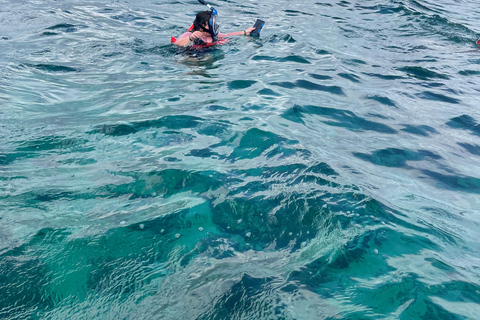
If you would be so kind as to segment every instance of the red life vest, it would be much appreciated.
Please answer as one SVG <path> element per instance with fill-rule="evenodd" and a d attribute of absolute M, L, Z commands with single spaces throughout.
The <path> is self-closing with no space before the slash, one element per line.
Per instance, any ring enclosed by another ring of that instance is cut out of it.
<path fill-rule="evenodd" d="M 229 40 L 227 39 L 220 39 L 216 41 L 215 42 L 207 43 L 200 45 L 195 45 L 192 47 L 197 48 L 204 48 L 215 45 L 223 44 L 227 42 Z M 171 42 L 172 44 L 176 42 L 178 40 L 174 37 L 171 37 Z M 193 23 L 192 25 L 188 30 L 189 32 L 193 30 L 194 26 Z"/>

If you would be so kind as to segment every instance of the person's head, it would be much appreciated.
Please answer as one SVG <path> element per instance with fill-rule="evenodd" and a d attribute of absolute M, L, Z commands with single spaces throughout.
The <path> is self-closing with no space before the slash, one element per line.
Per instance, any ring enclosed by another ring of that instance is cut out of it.
<path fill-rule="evenodd" d="M 211 11 L 204 11 L 197 13 L 197 14 L 193 24 L 194 26 L 193 32 L 194 31 L 198 31 L 209 32 L 209 26 L 208 26 L 211 15 Z"/>

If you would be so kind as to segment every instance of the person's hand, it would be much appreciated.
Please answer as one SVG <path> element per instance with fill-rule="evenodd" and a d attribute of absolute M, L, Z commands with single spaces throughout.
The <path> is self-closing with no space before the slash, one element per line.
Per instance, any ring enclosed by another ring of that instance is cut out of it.
<path fill-rule="evenodd" d="M 192 42 L 194 40 L 202 37 L 202 32 L 200 31 L 196 31 L 192 33 L 189 37 L 189 38 Z"/>
<path fill-rule="evenodd" d="M 253 30 L 255 30 L 255 28 L 253 27 L 251 27 L 245 30 L 246 35 L 250 35 Z"/>

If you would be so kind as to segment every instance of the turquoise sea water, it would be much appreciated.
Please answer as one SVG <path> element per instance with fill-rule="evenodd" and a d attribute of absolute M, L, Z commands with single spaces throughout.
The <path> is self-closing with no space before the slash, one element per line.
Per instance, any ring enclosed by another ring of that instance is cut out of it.
<path fill-rule="evenodd" d="M 237 37 L 220 47 L 194 52 L 172 47 L 170 37 L 182 34 L 203 7 L 196 1 L 0 1 L 0 319 L 478 319 L 480 314 L 480 47 L 475 43 L 480 33 L 478 2 L 470 0 L 262 1 L 210 1 L 219 12 L 222 32 L 245 30 L 259 17 L 267 21 L 260 38 Z"/>

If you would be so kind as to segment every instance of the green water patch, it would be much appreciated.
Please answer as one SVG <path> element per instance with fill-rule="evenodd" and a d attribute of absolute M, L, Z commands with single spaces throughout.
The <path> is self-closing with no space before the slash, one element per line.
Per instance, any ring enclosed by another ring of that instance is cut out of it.
<path fill-rule="evenodd" d="M 371 155 L 362 153 L 353 153 L 354 156 L 363 160 L 368 161 L 374 164 L 382 166 L 391 167 L 398 167 L 409 168 L 406 161 L 422 161 L 426 159 L 438 160 L 443 158 L 434 153 L 427 150 L 422 150 L 414 151 L 406 149 L 388 148 L 374 151 Z"/>
<path fill-rule="evenodd" d="M 325 293 L 332 289 L 331 285 L 337 285 L 339 290 L 344 294 L 348 287 L 356 287 L 360 279 L 368 282 L 373 274 L 379 277 L 395 272 L 395 268 L 388 264 L 388 259 L 395 257 L 401 258 L 405 255 L 417 254 L 426 248 L 438 249 L 437 245 L 426 237 L 415 235 L 405 235 L 389 227 L 379 227 L 378 229 L 366 231 L 346 239 L 348 241 L 344 247 L 340 247 L 307 264 L 300 270 L 293 272 L 289 275 L 290 279 L 308 287 L 313 292 Z M 341 277 L 343 281 L 338 281 L 337 277 Z"/>
<path fill-rule="evenodd" d="M 245 183 L 238 182 L 231 184 L 231 191 L 223 201 L 216 201 L 211 208 L 214 223 L 222 230 L 227 233 L 240 236 L 246 243 L 238 243 L 234 248 L 240 252 L 252 248 L 263 250 L 274 242 L 276 250 L 292 246 L 292 241 L 296 241 L 291 250 L 298 249 L 303 241 L 308 241 L 315 235 L 325 219 L 329 220 L 332 212 L 326 209 L 327 205 L 334 211 L 344 211 L 355 210 L 355 203 L 366 201 L 364 196 L 347 193 L 332 193 L 325 190 L 338 189 L 339 185 L 331 180 L 338 175 L 327 163 L 320 163 L 312 166 L 298 164 L 278 167 L 273 167 L 268 170 L 262 169 L 253 169 L 236 171 L 235 176 L 244 176 L 249 177 L 249 182 Z M 276 187 L 283 182 L 293 190 L 301 183 L 305 192 L 284 192 Z M 352 223 L 349 219 L 343 219 L 341 214 L 332 225 L 337 226 L 341 219 L 347 227 Z M 357 208 L 364 210 L 365 203 Z"/>
<path fill-rule="evenodd" d="M 396 133 L 396 130 L 384 124 L 367 120 L 356 115 L 351 111 L 308 105 L 302 106 L 296 105 L 288 110 L 281 116 L 284 118 L 291 121 L 304 124 L 303 118 L 307 115 L 317 115 L 326 118 L 332 119 L 335 121 L 321 120 L 326 124 L 333 126 L 342 127 L 352 131 L 373 131 L 391 134 Z"/>
<path fill-rule="evenodd" d="M 28 242 L 1 255 L 0 266 L 0 286 L 5 293 L 0 298 L 0 314 L 8 318 L 16 314 L 23 314 L 27 317 L 65 305 L 82 302 L 93 296 L 102 297 L 105 303 L 119 304 L 139 292 L 144 292 L 136 297 L 137 303 L 150 294 L 155 294 L 155 290 L 148 290 L 155 288 L 167 275 L 186 264 L 191 258 L 195 244 L 200 243 L 218 231 L 212 223 L 208 205 L 202 204 L 192 208 L 172 213 L 167 216 L 122 227 L 110 229 L 104 233 L 85 237 L 76 237 L 74 230 L 46 228 L 41 230 Z"/>
<path fill-rule="evenodd" d="M 324 161 L 312 164 L 291 164 L 282 166 L 254 168 L 234 171 L 228 176 L 209 171 L 193 172 L 171 169 L 146 173 L 117 173 L 132 178 L 132 183 L 106 186 L 109 196 L 116 198 L 128 195 L 135 197 L 167 197 L 184 192 L 205 194 L 206 201 L 189 209 L 174 211 L 154 219 L 108 229 L 104 232 L 83 236 L 76 235 L 75 230 L 47 228 L 40 231 L 28 243 L 2 254 L 1 262 L 9 261 L 6 257 L 17 256 L 19 261 L 14 270 L 28 277 L 35 273 L 39 278 L 35 282 L 42 283 L 42 287 L 27 293 L 19 290 L 35 303 L 26 312 L 48 311 L 63 305 L 76 304 L 96 298 L 115 305 L 133 299 L 138 303 L 147 297 L 156 294 L 156 289 L 166 277 L 181 270 L 201 255 L 220 260 L 233 257 L 235 252 L 286 250 L 296 253 L 323 236 L 346 245 L 330 247 L 312 262 L 288 275 L 288 286 L 282 279 L 278 285 L 276 277 L 260 278 L 245 274 L 225 293 L 215 300 L 214 307 L 206 310 L 202 317 L 211 318 L 223 315 L 231 304 L 250 308 L 248 314 L 286 315 L 283 308 L 270 308 L 272 298 L 304 287 L 324 298 L 348 294 L 358 279 L 368 278 L 373 272 L 377 277 L 393 270 L 386 263 L 386 257 L 399 257 L 405 254 L 417 254 L 421 249 L 440 250 L 433 242 L 420 234 L 428 234 L 429 230 L 408 223 L 399 218 L 401 214 L 366 196 L 353 187 L 342 186 L 333 181 L 339 174 Z M 207 191 L 214 191 L 225 186 L 229 189 L 223 196 L 208 200 Z M 362 302 L 371 310 L 381 309 L 376 302 L 363 302 L 368 292 L 354 301 Z M 254 307 L 252 298 L 264 292 L 272 292 Z M 39 261 L 31 267 L 23 261 L 27 255 Z M 403 227 L 418 234 L 404 234 L 398 231 L 396 226 Z M 11 275 L 0 268 L 0 282 Z M 271 136 L 254 131 L 264 138 Z M 4 305 L 12 304 L 8 298 Z M 18 292 L 12 292 L 13 300 Z M 302 189 L 294 188 L 301 183 Z M 33 299 L 37 293 L 40 300 Z M 12 309 L 6 309 L 9 316 Z"/>
<path fill-rule="evenodd" d="M 274 243 L 276 250 L 289 247 L 293 250 L 299 249 L 305 241 L 310 241 L 319 232 L 328 234 L 342 230 L 350 230 L 355 223 L 365 227 L 369 225 L 376 226 L 382 221 L 386 223 L 392 223 L 424 233 L 428 233 L 427 229 L 411 225 L 399 218 L 402 214 L 392 210 L 358 192 L 352 187 L 342 186 L 335 182 L 336 172 L 324 163 L 310 167 L 299 165 L 293 165 L 281 167 L 273 167 L 268 171 L 261 169 L 250 169 L 246 171 L 237 171 L 237 175 L 249 177 L 248 182 L 236 186 L 237 183 L 231 184 L 232 190 L 222 202 L 218 201 L 212 206 L 213 222 L 225 232 L 241 236 L 245 242 L 249 242 L 257 250 L 263 250 Z M 285 192 L 277 187 L 281 183 L 291 187 Z M 295 192 L 297 185 L 302 185 L 303 192 Z M 246 250 L 244 246 L 239 246 L 234 248 L 241 251 Z"/>
<path fill-rule="evenodd" d="M 54 303 L 53 298 L 43 295 L 42 288 L 48 285 L 48 278 L 45 276 L 50 272 L 48 268 L 38 256 L 28 254 L 27 246 L 14 249 L 1 255 L 0 264 L 0 286 L 2 293 L 0 296 L 0 317 L 6 319 L 22 316 L 26 319 L 31 315 L 36 313 L 36 310 L 50 308 Z"/>
<path fill-rule="evenodd" d="M 420 254 L 424 249 L 439 250 L 438 245 L 424 236 L 403 233 L 390 227 L 381 227 L 377 229 L 363 232 L 350 238 L 345 246 L 337 249 L 329 254 L 317 259 L 290 273 L 288 280 L 300 287 L 305 287 L 326 299 L 335 297 L 340 301 L 345 301 L 346 305 L 339 304 L 339 309 L 343 318 L 354 319 L 376 319 L 380 313 L 383 316 L 397 316 L 405 310 L 401 307 L 413 303 L 422 303 L 422 298 L 418 299 L 417 293 L 422 292 L 429 295 L 432 287 L 424 283 L 413 274 L 406 274 L 397 270 L 395 265 L 390 264 L 390 260 L 401 259 L 405 256 Z M 435 270 L 440 274 L 445 273 L 445 266 L 440 266 Z M 351 305 L 362 306 L 361 311 L 356 311 Z"/>

